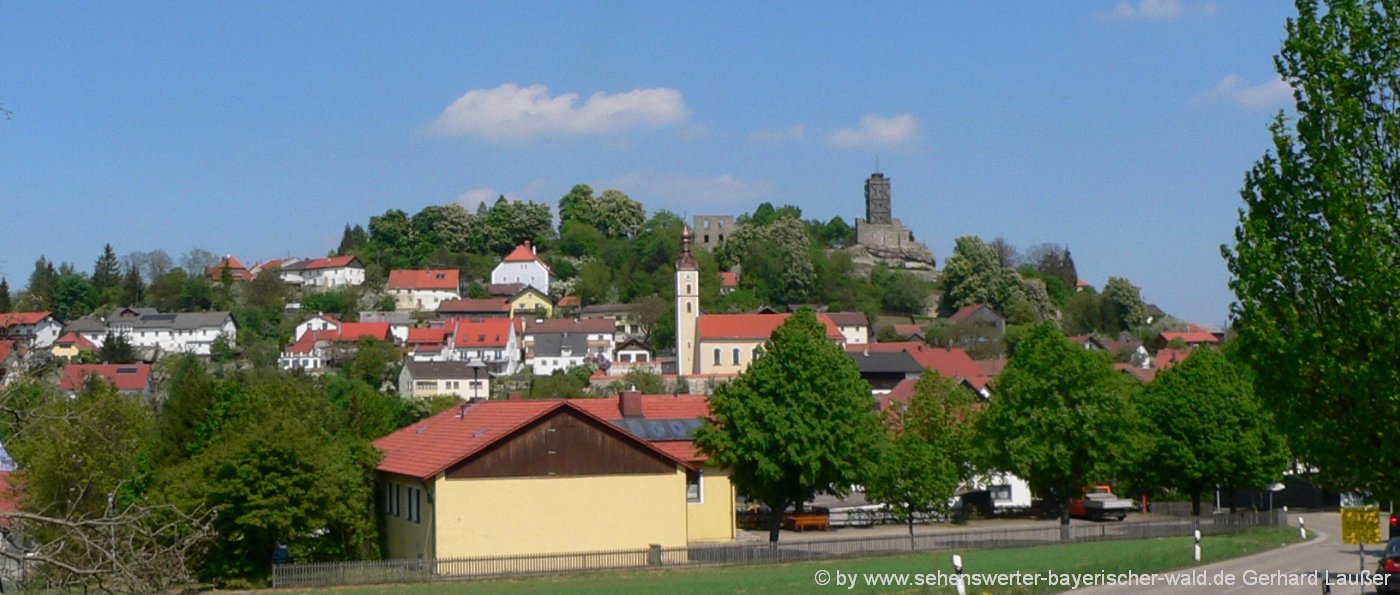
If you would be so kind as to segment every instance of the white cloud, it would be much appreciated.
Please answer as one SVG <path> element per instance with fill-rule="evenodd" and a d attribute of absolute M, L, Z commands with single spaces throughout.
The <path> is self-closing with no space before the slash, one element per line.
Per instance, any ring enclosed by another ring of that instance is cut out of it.
<path fill-rule="evenodd" d="M 762 129 L 754 132 L 749 135 L 749 140 L 756 142 L 768 144 L 778 144 L 802 141 L 805 135 L 805 126 L 801 124 L 797 124 L 792 126 L 780 129 Z"/>
<path fill-rule="evenodd" d="M 429 127 L 439 134 L 473 136 L 497 140 L 527 140 L 539 136 L 604 134 L 634 127 L 662 127 L 683 122 L 689 115 L 680 91 L 670 88 L 637 89 L 614 94 L 596 92 L 580 105 L 578 93 L 567 93 L 552 97 L 544 85 L 518 86 L 512 82 L 490 89 L 478 89 L 469 91 L 449 105 Z"/>
<path fill-rule="evenodd" d="M 603 188 L 616 188 L 647 205 L 649 211 L 668 206 L 672 209 L 701 206 L 705 204 L 750 202 L 770 195 L 773 186 L 768 182 L 743 180 L 727 174 L 711 178 L 696 178 L 679 174 L 637 174 L 626 175 L 594 184 L 595 190 Z M 652 206 L 653 198 L 663 204 Z"/>
<path fill-rule="evenodd" d="M 1174 20 L 1189 14 L 1205 16 L 1212 16 L 1218 13 L 1219 6 L 1213 1 L 1190 4 L 1184 4 L 1179 0 L 1139 0 L 1135 3 L 1130 0 L 1123 0 L 1111 9 L 1096 12 L 1094 16 L 1098 22 L 1106 24 L 1142 21 L 1165 21 Z"/>
<path fill-rule="evenodd" d="M 839 129 L 826 136 L 826 144 L 831 147 L 841 149 L 849 149 L 883 147 L 900 147 L 912 144 L 920 136 L 920 125 L 917 119 L 908 113 L 887 118 L 871 113 L 861 118 L 859 127 Z"/>
<path fill-rule="evenodd" d="M 1202 95 L 1204 99 L 1214 101 L 1227 101 L 1249 109 L 1260 109 L 1277 108 L 1287 105 L 1292 98 L 1293 89 L 1285 82 L 1277 76 L 1265 82 L 1255 85 L 1250 85 L 1240 75 L 1230 74 L 1225 77 L 1213 88 Z"/>

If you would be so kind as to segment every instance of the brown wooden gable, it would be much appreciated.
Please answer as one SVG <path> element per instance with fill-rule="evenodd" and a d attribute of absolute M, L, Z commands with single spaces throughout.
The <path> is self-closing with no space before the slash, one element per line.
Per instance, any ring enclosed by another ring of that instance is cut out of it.
<path fill-rule="evenodd" d="M 618 429 L 568 407 L 561 407 L 554 412 L 506 437 L 469 458 L 448 468 L 445 475 L 451 479 L 522 477 L 554 477 L 676 473 L 677 463 L 631 438 Z"/>

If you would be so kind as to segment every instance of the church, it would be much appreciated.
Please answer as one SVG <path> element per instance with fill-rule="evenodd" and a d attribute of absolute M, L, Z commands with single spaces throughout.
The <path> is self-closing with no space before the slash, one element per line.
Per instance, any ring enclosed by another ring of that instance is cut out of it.
<path fill-rule="evenodd" d="M 700 311 L 700 276 L 697 263 L 691 252 L 692 235 L 687 226 L 682 232 L 680 255 L 675 264 L 675 307 L 676 325 L 677 373 L 682 377 L 705 376 L 731 376 L 741 374 L 757 356 L 759 347 L 768 340 L 774 330 L 786 320 L 788 314 L 707 314 Z M 828 339 L 844 347 L 847 342 L 847 335 L 831 317 L 823 313 L 817 316 L 826 326 Z"/>

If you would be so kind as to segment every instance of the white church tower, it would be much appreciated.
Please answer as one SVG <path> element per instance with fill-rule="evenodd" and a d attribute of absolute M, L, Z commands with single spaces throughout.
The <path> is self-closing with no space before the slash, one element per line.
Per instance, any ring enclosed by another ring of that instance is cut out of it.
<path fill-rule="evenodd" d="M 682 376 L 696 374 L 697 335 L 699 311 L 699 275 L 697 263 L 690 251 L 691 235 L 688 227 L 683 227 L 681 239 L 681 251 L 675 265 L 676 283 L 675 291 L 676 299 L 676 314 L 675 337 L 678 374 Z"/>

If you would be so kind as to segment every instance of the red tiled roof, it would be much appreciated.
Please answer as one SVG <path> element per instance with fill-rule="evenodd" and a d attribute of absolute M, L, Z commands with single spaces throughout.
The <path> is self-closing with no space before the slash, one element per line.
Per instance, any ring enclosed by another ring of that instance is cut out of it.
<path fill-rule="evenodd" d="M 3 364 L 12 352 L 16 343 L 16 340 L 0 340 L 0 364 Z"/>
<path fill-rule="evenodd" d="M 352 255 L 313 259 L 306 263 L 303 269 L 310 270 L 332 268 L 341 268 L 349 266 L 353 263 L 358 262 L 357 258 Z"/>
<path fill-rule="evenodd" d="M 22 312 L 0 313 L 0 328 L 6 328 L 14 326 L 27 325 L 35 325 L 51 316 L 51 312 L 45 311 L 40 312 Z"/>
<path fill-rule="evenodd" d="M 7 513 L 19 512 L 19 496 L 18 489 L 11 477 L 12 472 L 0 470 L 0 512 Z M 10 525 L 6 521 L 3 525 Z"/>
<path fill-rule="evenodd" d="M 506 318 L 490 318 L 488 319 L 469 319 L 457 320 L 454 326 L 455 332 L 455 346 L 459 348 L 470 347 L 481 347 L 503 348 L 508 345 L 511 320 Z"/>
<path fill-rule="evenodd" d="M 694 458 L 693 446 L 687 451 L 680 445 L 690 445 L 690 441 L 652 442 L 643 440 L 610 422 L 621 418 L 617 397 L 603 399 L 488 401 L 466 406 L 465 412 L 456 406 L 377 440 L 373 445 L 384 454 L 377 469 L 384 472 L 420 478 L 429 478 L 538 420 L 561 409 L 571 409 L 606 424 L 623 435 L 677 462 L 688 465 L 697 460 L 684 458 L 685 453 Z M 652 417 L 648 412 L 647 401 L 705 399 L 693 396 L 648 395 L 643 397 L 643 415 L 650 419 L 669 419 L 662 417 Z M 687 404 L 652 405 L 653 410 L 682 410 L 687 413 L 695 411 L 695 406 Z"/>
<path fill-rule="evenodd" d="M 345 322 L 340 325 L 338 336 L 333 340 L 342 341 L 356 341 L 366 337 L 378 340 L 388 340 L 391 336 L 391 324 L 386 322 Z"/>
<path fill-rule="evenodd" d="M 516 262 L 541 261 L 532 249 L 530 241 L 526 241 L 515 248 L 503 258 L 503 262 Z"/>
<path fill-rule="evenodd" d="M 385 289 L 433 289 L 446 290 L 456 292 L 459 288 L 459 271 L 455 269 L 431 269 L 427 270 L 391 270 Z"/>
<path fill-rule="evenodd" d="M 1085 288 L 1090 287 L 1090 284 L 1082 278 L 1077 278 L 1076 284 L 1076 288 Z"/>
<path fill-rule="evenodd" d="M 557 304 L 557 307 L 562 308 L 578 307 L 581 303 L 579 297 L 575 295 L 568 295 L 560 298 Z"/>
<path fill-rule="evenodd" d="M 915 386 L 918 382 L 918 378 L 905 378 L 895 385 L 888 394 L 880 395 L 877 400 L 879 405 L 879 410 L 883 411 L 889 407 L 891 403 L 898 402 L 907 406 L 911 402 Z"/>
<path fill-rule="evenodd" d="M 995 357 L 991 359 L 982 359 L 976 360 L 978 368 L 982 368 L 982 373 L 987 375 L 988 378 L 995 378 L 1001 375 L 1002 370 L 1006 370 L 1006 364 L 1011 361 L 1003 357 Z"/>
<path fill-rule="evenodd" d="M 69 331 L 58 338 L 54 343 L 54 347 L 69 347 L 76 348 L 83 351 L 96 350 L 97 346 L 81 335 L 74 331 Z M 0 359 L 3 359 L 3 354 L 0 354 Z"/>
<path fill-rule="evenodd" d="M 438 327 L 436 328 L 409 328 L 407 336 L 407 343 L 411 345 L 432 344 L 442 344 L 447 342 L 452 333 L 452 329 L 447 327 Z"/>
<path fill-rule="evenodd" d="M 611 334 L 616 331 L 616 321 L 609 319 L 601 318 L 579 320 L 571 319 L 547 319 L 528 322 L 525 328 L 525 334 L 593 333 L 602 333 Z"/>
<path fill-rule="evenodd" d="M 497 312 L 504 313 L 509 312 L 510 307 L 508 301 L 494 298 L 486 299 L 462 299 L 444 300 L 439 304 L 438 313 L 477 313 L 488 312 L 493 313 Z"/>
<path fill-rule="evenodd" d="M 1213 334 L 1193 326 L 1190 330 L 1183 332 L 1165 331 L 1159 334 L 1159 340 L 1163 343 L 1168 343 L 1175 339 L 1180 338 L 1188 345 L 1203 344 L 1213 344 L 1218 343 L 1217 337 Z"/>
<path fill-rule="evenodd" d="M 1130 374 L 1142 382 L 1151 382 L 1155 377 L 1158 370 L 1155 368 L 1142 368 L 1129 363 L 1113 363 L 1114 369 Z"/>
<path fill-rule="evenodd" d="M 1188 358 L 1191 350 L 1180 350 L 1163 348 L 1156 353 L 1153 363 L 1153 367 L 1158 370 L 1167 368 L 1184 361 Z"/>
<path fill-rule="evenodd" d="M 721 287 L 729 288 L 732 287 L 737 287 L 738 282 L 737 279 L 737 273 L 732 271 L 721 271 L 720 273 Z"/>
<path fill-rule="evenodd" d="M 234 257 L 229 255 L 215 264 L 206 268 L 206 275 L 212 279 L 217 280 L 222 276 L 223 269 L 226 267 L 229 269 L 231 278 L 235 281 L 248 281 L 252 279 L 252 275 L 244 265 Z"/>
<path fill-rule="evenodd" d="M 706 314 L 699 317 L 698 332 L 699 340 L 720 340 L 727 339 L 750 340 L 766 340 L 770 338 L 774 330 L 786 320 L 789 314 Z M 818 314 L 818 319 L 826 325 L 828 338 L 840 341 L 844 339 L 837 326 L 826 314 Z"/>
<path fill-rule="evenodd" d="M 922 325 L 915 323 L 908 323 L 906 324 L 897 324 L 893 325 L 893 330 L 896 335 L 907 337 L 918 335 L 921 335 L 926 331 Z"/>
<path fill-rule="evenodd" d="M 934 347 L 915 341 L 880 342 L 857 346 L 847 346 L 847 352 L 859 352 L 867 349 L 872 352 L 895 352 L 902 351 L 908 354 L 923 367 L 934 371 L 945 377 L 959 381 L 965 380 L 978 389 L 984 388 L 994 375 L 989 374 L 961 348 L 946 348 Z"/>
<path fill-rule="evenodd" d="M 59 389 L 67 391 L 75 391 L 80 389 L 88 377 L 94 375 L 100 376 L 109 382 L 119 391 L 146 391 L 150 385 L 151 366 L 147 364 L 72 364 L 63 368 Z"/>

